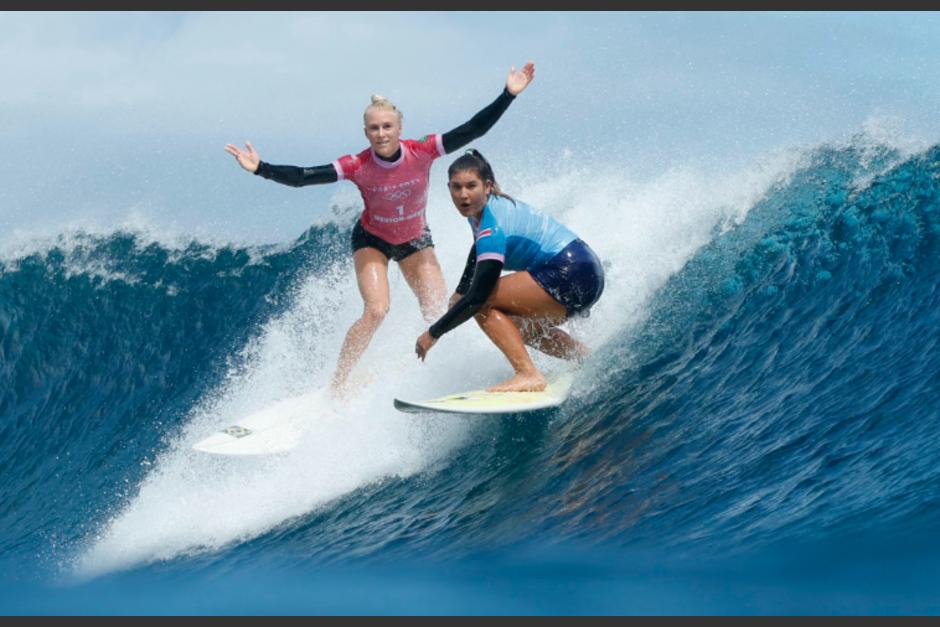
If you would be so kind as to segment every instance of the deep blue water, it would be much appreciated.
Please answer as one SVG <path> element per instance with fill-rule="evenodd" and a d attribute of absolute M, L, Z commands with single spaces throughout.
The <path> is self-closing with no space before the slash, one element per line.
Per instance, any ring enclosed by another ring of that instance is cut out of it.
<path fill-rule="evenodd" d="M 837 613 L 938 613 L 940 507 L 940 145 L 908 158 L 887 149 L 820 147 L 785 181 L 771 188 L 736 228 L 720 232 L 656 293 L 644 322 L 626 329 L 591 357 L 601 375 L 592 392 L 544 414 L 491 419 L 445 463 L 419 475 L 375 481 L 271 530 L 217 551 L 187 554 L 77 582 L 62 574 L 109 515 L 131 500 L 150 468 L 139 460 L 158 457 L 199 399 L 223 380 L 231 358 L 265 321 L 291 307 L 292 287 L 312 268 L 347 263 L 348 226 L 314 227 L 286 248 L 200 245 L 173 250 L 130 233 L 90 235 L 6 263 L 0 276 L 0 571 L 2 613 L 496 613 Z"/>

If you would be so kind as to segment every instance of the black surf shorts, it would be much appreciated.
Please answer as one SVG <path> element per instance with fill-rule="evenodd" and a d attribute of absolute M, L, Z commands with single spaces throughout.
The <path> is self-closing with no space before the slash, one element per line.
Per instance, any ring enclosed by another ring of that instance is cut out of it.
<path fill-rule="evenodd" d="M 401 244 L 392 244 L 365 230 L 361 223 L 358 219 L 353 230 L 351 240 L 353 252 L 366 247 L 377 249 L 390 259 L 398 262 L 419 251 L 434 246 L 429 229 L 425 227 L 424 232 L 417 238 Z"/>

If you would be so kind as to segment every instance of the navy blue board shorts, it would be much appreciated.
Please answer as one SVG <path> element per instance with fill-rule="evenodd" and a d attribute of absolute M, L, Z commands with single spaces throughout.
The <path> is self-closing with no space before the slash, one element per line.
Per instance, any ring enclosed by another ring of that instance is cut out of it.
<path fill-rule="evenodd" d="M 569 317 L 578 316 L 587 317 L 591 308 L 601 296 L 605 284 L 603 267 L 598 257 L 590 247 L 580 239 L 575 239 L 546 263 L 529 271 L 534 280 L 554 298 L 565 307 Z"/>
<path fill-rule="evenodd" d="M 388 258 L 398 262 L 419 251 L 434 246 L 429 229 L 426 227 L 420 237 L 401 244 L 392 244 L 366 231 L 358 219 L 352 233 L 351 242 L 353 254 L 359 249 L 368 247 L 377 249 Z"/>

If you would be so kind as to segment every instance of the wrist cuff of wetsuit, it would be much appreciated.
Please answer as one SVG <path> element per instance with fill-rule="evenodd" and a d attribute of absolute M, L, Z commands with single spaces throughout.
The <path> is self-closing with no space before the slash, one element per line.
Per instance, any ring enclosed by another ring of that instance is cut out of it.
<path fill-rule="evenodd" d="M 261 172 L 264 165 L 266 165 L 265 162 L 259 160 L 259 164 L 257 169 L 252 173 L 255 175 L 261 175 Z"/>
<path fill-rule="evenodd" d="M 512 94 L 507 87 L 504 86 L 504 88 L 503 92 L 507 95 L 512 99 L 516 98 L 516 95 Z"/>
<path fill-rule="evenodd" d="M 433 339 L 438 340 L 443 334 L 437 327 L 436 323 L 430 326 L 428 330 L 429 334 Z"/>

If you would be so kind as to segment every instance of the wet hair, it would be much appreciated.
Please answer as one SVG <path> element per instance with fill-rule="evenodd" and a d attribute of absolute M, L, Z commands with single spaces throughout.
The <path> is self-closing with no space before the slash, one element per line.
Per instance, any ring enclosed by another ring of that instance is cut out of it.
<path fill-rule="evenodd" d="M 397 113 L 399 124 L 403 123 L 403 113 L 388 99 L 382 95 L 374 94 L 371 97 L 371 102 L 364 111 L 363 115 L 364 123 L 370 110 L 379 108 L 393 111 Z"/>
<path fill-rule="evenodd" d="M 481 153 L 475 149 L 468 149 L 449 166 L 448 171 L 448 179 L 453 178 L 454 174 L 461 171 L 474 170 L 479 176 L 482 181 L 489 182 L 493 185 L 493 194 L 507 198 L 515 203 L 514 199 L 508 195 L 502 192 L 496 180 L 491 166 Z"/>

